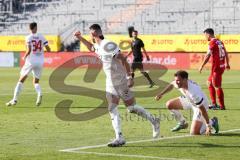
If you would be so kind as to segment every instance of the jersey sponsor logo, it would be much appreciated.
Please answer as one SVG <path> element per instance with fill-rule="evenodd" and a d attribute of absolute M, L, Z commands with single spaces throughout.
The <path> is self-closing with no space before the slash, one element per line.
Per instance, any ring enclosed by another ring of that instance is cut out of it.
<path fill-rule="evenodd" d="M 115 51 L 117 49 L 117 45 L 116 44 L 112 42 L 109 42 L 105 44 L 103 48 L 105 52 L 106 51 L 107 53 Z"/>

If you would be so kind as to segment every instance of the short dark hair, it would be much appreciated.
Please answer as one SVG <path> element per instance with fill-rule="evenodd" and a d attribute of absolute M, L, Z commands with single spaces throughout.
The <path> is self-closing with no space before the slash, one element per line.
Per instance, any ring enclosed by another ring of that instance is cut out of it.
<path fill-rule="evenodd" d="M 102 31 L 100 25 L 98 24 L 93 24 L 88 28 L 95 31 L 96 31 L 96 32 L 99 36 L 99 38 L 103 40 L 104 38 L 103 34 L 102 36 Z"/>
<path fill-rule="evenodd" d="M 102 31 L 100 25 L 98 24 L 93 24 L 88 28 L 96 31 Z"/>
<path fill-rule="evenodd" d="M 37 23 L 36 22 L 31 22 L 33 23 L 30 23 L 29 27 L 32 31 L 36 26 L 37 28 Z"/>
<path fill-rule="evenodd" d="M 214 30 L 212 28 L 208 28 L 204 30 L 204 33 L 211 34 L 209 35 L 214 35 Z"/>
<path fill-rule="evenodd" d="M 187 72 L 183 70 L 181 70 L 177 71 L 174 75 L 176 77 L 180 76 L 182 79 L 188 79 L 188 72 Z"/>

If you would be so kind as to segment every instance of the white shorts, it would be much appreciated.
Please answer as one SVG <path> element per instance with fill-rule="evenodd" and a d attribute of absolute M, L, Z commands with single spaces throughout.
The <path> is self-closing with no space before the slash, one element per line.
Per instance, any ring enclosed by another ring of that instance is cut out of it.
<path fill-rule="evenodd" d="M 185 96 L 180 96 L 179 99 L 182 105 L 184 110 L 192 109 L 193 113 L 193 115 L 192 120 L 195 121 L 200 121 L 204 123 L 205 123 L 204 117 L 203 117 L 199 108 L 192 105 L 189 101 Z M 208 109 L 208 101 L 204 99 L 203 102 L 203 104 L 207 111 Z"/>
<path fill-rule="evenodd" d="M 43 65 L 39 64 L 35 65 L 29 63 L 25 63 L 23 67 L 22 68 L 20 73 L 21 77 L 28 75 L 30 75 L 28 74 L 32 71 L 33 76 L 38 79 L 40 79 L 42 73 Z"/>
<path fill-rule="evenodd" d="M 116 96 L 120 98 L 124 101 L 126 101 L 134 97 L 133 93 L 129 88 L 127 84 L 128 83 L 124 83 L 116 86 L 112 86 L 108 85 L 106 87 L 106 94 L 107 98 L 110 98 L 112 94 L 113 95 Z"/>

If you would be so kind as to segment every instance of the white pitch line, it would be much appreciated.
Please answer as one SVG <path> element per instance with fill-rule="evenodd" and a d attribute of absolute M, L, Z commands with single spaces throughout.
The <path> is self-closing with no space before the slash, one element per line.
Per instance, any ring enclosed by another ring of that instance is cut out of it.
<path fill-rule="evenodd" d="M 147 142 L 159 141 L 169 139 L 175 139 L 189 137 L 193 136 L 191 135 L 187 134 L 189 135 L 175 136 L 162 138 L 153 139 L 149 139 L 134 141 L 130 141 L 126 143 L 128 144 L 133 144 Z M 100 144 L 102 145 L 86 146 L 74 148 L 72 148 L 60 150 L 62 152 L 68 152 L 80 150 L 91 149 L 96 148 L 100 148 L 105 147 L 108 145 L 106 144 Z"/>
<path fill-rule="evenodd" d="M 189 137 L 193 137 L 195 135 L 191 135 L 187 134 L 187 135 L 176 136 L 168 137 L 153 139 L 140 140 L 136 141 L 130 141 L 126 143 L 129 144 L 134 144 L 138 143 L 149 142 L 160 141 L 170 139 L 177 139 Z M 106 144 L 99 144 L 101 145 L 85 146 L 75 148 L 71 148 L 60 150 L 58 151 L 65 152 L 74 152 L 80 150 L 90 149 L 99 148 L 105 147 L 108 145 Z M 231 132 L 240 131 L 240 129 L 230 129 L 232 130 L 221 131 L 218 133 L 226 133 Z"/>
<path fill-rule="evenodd" d="M 138 155 L 122 154 L 106 153 L 94 152 L 78 151 L 70 151 L 73 153 L 89 154 L 92 154 L 102 156 L 108 156 L 121 157 L 125 157 L 136 158 L 151 159 L 166 160 L 189 160 L 191 159 L 186 159 L 172 158 L 162 157 L 152 156 Z"/>

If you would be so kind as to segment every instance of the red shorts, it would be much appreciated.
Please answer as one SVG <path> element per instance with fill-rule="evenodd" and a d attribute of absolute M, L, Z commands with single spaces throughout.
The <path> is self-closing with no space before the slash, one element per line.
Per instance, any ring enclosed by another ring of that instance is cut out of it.
<path fill-rule="evenodd" d="M 223 70 L 217 71 L 212 71 L 208 79 L 209 83 L 213 85 L 215 87 L 221 87 L 222 83 L 222 76 L 224 72 L 224 68 Z"/>

